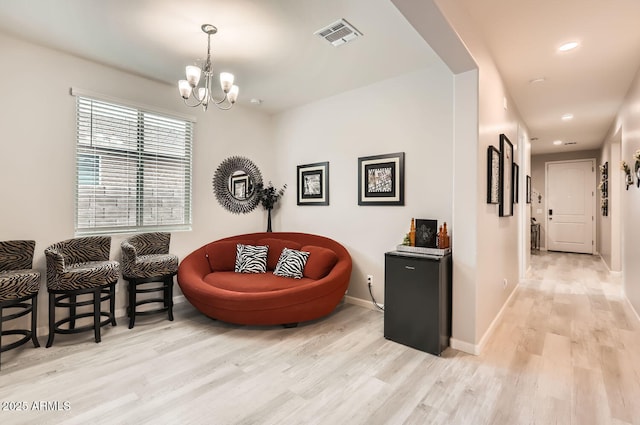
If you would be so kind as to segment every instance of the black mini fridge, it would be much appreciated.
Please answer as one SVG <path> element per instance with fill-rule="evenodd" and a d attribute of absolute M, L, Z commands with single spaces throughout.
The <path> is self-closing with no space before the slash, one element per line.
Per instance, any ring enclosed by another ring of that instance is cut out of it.
<path fill-rule="evenodd" d="M 385 253 L 385 288 L 384 311 L 384 337 L 388 339 L 438 356 L 448 347 L 451 334 L 451 311 L 452 263 L 451 254 L 439 256 L 394 251 Z"/>

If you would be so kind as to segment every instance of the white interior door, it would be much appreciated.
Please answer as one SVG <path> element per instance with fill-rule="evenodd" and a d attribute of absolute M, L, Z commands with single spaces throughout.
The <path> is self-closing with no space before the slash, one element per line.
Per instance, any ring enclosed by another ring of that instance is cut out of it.
<path fill-rule="evenodd" d="M 594 239 L 595 179 L 595 159 L 547 163 L 546 175 L 547 209 L 547 250 L 581 253 L 593 253 L 594 247 Z"/>

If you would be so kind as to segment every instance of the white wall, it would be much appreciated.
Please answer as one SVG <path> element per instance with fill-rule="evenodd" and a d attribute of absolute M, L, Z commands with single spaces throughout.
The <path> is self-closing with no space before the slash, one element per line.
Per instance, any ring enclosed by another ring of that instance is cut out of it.
<path fill-rule="evenodd" d="M 598 190 L 598 216 L 597 227 L 598 247 L 600 255 L 610 271 L 617 272 L 621 272 L 621 231 L 620 227 L 621 219 L 621 201 L 624 190 L 622 188 L 624 184 L 624 176 L 619 167 L 621 159 L 621 134 L 619 130 L 611 137 L 605 141 L 600 152 L 599 159 L 599 165 L 608 162 L 609 171 L 608 174 L 608 216 L 602 216 L 600 204 L 602 191 Z M 600 172 L 598 172 L 598 183 L 600 183 Z"/>
<path fill-rule="evenodd" d="M 493 60 L 482 39 L 482 35 L 477 29 L 465 8 L 456 2 L 444 0 L 436 2 L 451 25 L 467 48 L 478 67 L 478 134 L 476 142 L 477 162 L 475 186 L 476 214 L 465 219 L 477 221 L 477 266 L 475 278 L 476 296 L 476 317 L 472 329 L 468 324 L 463 332 L 461 328 L 453 338 L 462 338 L 462 343 L 472 343 L 476 352 L 480 351 L 486 340 L 498 315 L 519 281 L 520 244 L 524 245 L 527 241 L 519 238 L 519 226 L 523 226 L 522 219 L 526 214 L 521 214 L 520 209 L 525 207 L 526 203 L 514 204 L 513 217 L 498 217 L 498 205 L 486 204 L 487 182 L 487 169 L 486 162 L 488 146 L 492 145 L 499 149 L 499 134 L 505 134 L 513 144 L 515 161 L 519 163 L 521 176 L 528 174 L 530 169 L 528 156 L 519 153 L 523 151 L 527 152 L 527 130 L 505 86 Z M 522 259 L 528 264 L 529 254 L 526 250 Z M 502 287 L 505 279 L 509 282 L 506 287 Z"/>
<path fill-rule="evenodd" d="M 476 69 L 455 75 L 455 105 L 454 112 L 455 120 L 454 169 L 454 190 L 453 221 L 456 231 L 453 236 L 453 277 L 452 300 L 452 345 L 456 348 L 472 353 L 476 351 L 475 346 L 476 337 L 475 324 L 477 316 L 477 280 L 478 258 L 477 254 L 478 240 L 478 201 L 476 177 L 480 166 L 478 162 L 478 121 L 479 117 L 478 90 L 479 79 L 478 70 Z"/>
<path fill-rule="evenodd" d="M 354 268 L 348 295 L 369 301 L 365 275 L 374 275 L 374 295 L 379 302 L 384 301 L 384 253 L 395 249 L 409 230 L 411 218 L 431 218 L 451 225 L 452 199 L 453 77 L 445 65 L 440 63 L 427 69 L 387 80 L 287 111 L 274 117 L 274 137 L 277 148 L 278 174 L 273 184 L 280 185 L 286 183 L 290 186 L 274 218 L 274 230 L 311 232 L 328 236 L 340 242 L 351 252 Z M 357 206 L 358 157 L 405 151 L 405 206 Z M 296 206 L 296 165 L 330 161 L 330 206 Z"/>
<path fill-rule="evenodd" d="M 0 214 L 0 240 L 31 239 L 36 241 L 34 266 L 42 273 L 42 286 L 39 299 L 39 325 L 47 325 L 47 301 L 44 249 L 52 243 L 74 237 L 75 143 L 75 98 L 68 93 L 71 86 L 76 87 L 129 101 L 196 116 L 193 169 L 193 231 L 173 232 L 171 250 L 181 258 L 203 244 L 223 236 L 265 229 L 265 216 L 263 210 L 257 210 L 248 215 L 234 216 L 218 205 L 212 191 L 212 179 L 215 169 L 222 160 L 231 155 L 244 155 L 252 159 L 267 177 L 272 174 L 274 161 L 270 118 L 264 114 L 240 107 L 225 112 L 214 109 L 204 113 L 199 109 L 185 108 L 175 87 L 143 78 L 5 36 L 0 34 L 2 62 L 0 69 L 0 127 L 2 131 L 0 142 L 0 195 L 4 201 Z M 126 304 L 125 283 L 118 284 L 117 309 L 122 310 Z M 119 260 L 121 235 L 112 238 L 111 257 Z"/>
<path fill-rule="evenodd" d="M 513 144 L 514 158 L 518 158 L 518 151 L 525 148 L 519 144 L 518 129 L 519 117 L 515 107 L 490 56 L 479 47 L 474 55 L 479 64 L 479 124 L 477 189 L 478 217 L 478 242 L 477 301 L 476 344 L 482 345 L 486 334 L 496 317 L 519 282 L 519 265 L 518 228 L 521 224 L 520 217 L 520 208 L 526 208 L 526 203 L 518 203 L 513 205 L 513 217 L 499 217 L 498 206 L 486 203 L 487 183 L 487 151 L 490 144 L 500 149 L 499 134 L 505 134 Z M 528 174 L 529 165 L 520 163 L 520 174 Z M 506 287 L 502 284 L 506 278 L 508 283 Z M 508 109 L 503 107 L 506 98 Z"/>
<path fill-rule="evenodd" d="M 621 177 L 618 181 L 610 183 L 610 192 L 615 183 L 620 193 L 619 212 L 621 234 L 622 258 L 621 264 L 624 288 L 626 295 L 636 312 L 640 312 L 640 263 L 640 248 L 638 244 L 640 237 L 640 226 L 638 219 L 640 208 L 640 190 L 635 184 L 626 191 L 624 181 Z M 633 172 L 635 163 L 634 154 L 640 147 L 640 69 L 631 86 L 614 124 L 605 140 L 605 149 L 612 149 L 611 152 L 616 152 L 619 139 L 621 144 L 621 160 L 625 160 Z M 612 226 L 612 239 L 615 239 L 615 228 L 619 226 L 615 222 Z M 610 169 L 619 169 L 619 162 L 610 164 Z M 613 219 L 618 212 L 614 209 L 618 205 L 614 204 L 614 208 L 610 209 Z M 612 162 L 615 156 L 611 154 Z"/>
<path fill-rule="evenodd" d="M 497 205 L 486 205 L 486 158 L 488 145 L 499 146 L 499 134 L 504 133 L 514 145 L 516 158 L 521 158 L 519 165 L 522 176 L 529 173 L 529 155 L 518 153 L 529 148 L 518 144 L 527 143 L 527 131 L 505 87 L 493 60 L 471 18 L 462 4 L 452 0 L 433 0 L 422 2 L 407 0 L 393 0 L 395 4 L 456 75 L 456 100 L 477 104 L 477 119 L 469 115 L 467 108 L 455 108 L 455 130 L 472 128 L 478 131 L 474 134 L 466 134 L 464 138 L 456 132 L 454 161 L 458 170 L 458 164 L 466 164 L 469 172 L 473 171 L 465 183 L 458 175 L 454 176 L 456 195 L 454 202 L 454 227 L 465 227 L 463 247 L 459 252 L 460 241 L 454 239 L 453 337 L 452 346 L 470 352 L 480 352 L 496 318 L 519 281 L 520 261 L 529 262 L 529 252 L 522 247 L 527 242 L 519 228 L 528 214 L 519 212 L 524 203 L 514 205 L 514 217 L 498 217 Z M 460 60 L 461 45 L 472 60 Z M 463 200 L 457 194 L 464 188 L 469 196 Z M 469 155 L 476 161 L 473 165 L 468 163 Z M 472 74 L 473 69 L 477 70 L 477 81 Z M 466 208 L 470 199 L 474 206 Z M 448 29 L 439 24 L 444 20 Z M 503 289 L 504 278 L 509 282 Z M 443 35 L 447 43 L 441 42 Z M 452 42 L 456 48 L 451 50 Z M 519 137 L 519 130 L 524 137 Z"/>

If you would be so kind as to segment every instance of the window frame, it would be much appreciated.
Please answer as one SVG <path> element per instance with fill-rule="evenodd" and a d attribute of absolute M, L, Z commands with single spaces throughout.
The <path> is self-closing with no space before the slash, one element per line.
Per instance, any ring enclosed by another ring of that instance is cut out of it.
<path fill-rule="evenodd" d="M 192 222 L 193 137 L 195 118 L 72 88 L 70 93 L 76 97 L 76 130 L 74 232 L 76 236 L 162 231 L 191 230 Z M 96 122 L 102 118 L 100 130 L 118 130 L 120 124 L 134 130 L 115 141 L 101 140 Z M 177 188 L 178 196 L 165 197 L 160 193 L 175 187 L 175 179 L 179 182 Z M 136 170 L 125 177 L 117 174 L 120 170 Z M 146 189 L 156 192 L 150 203 L 145 200 L 149 195 Z M 106 108 L 117 113 L 100 115 L 101 108 Z M 103 180 L 103 173 L 111 175 L 111 185 Z M 114 208 L 116 212 L 105 212 L 105 206 Z M 83 209 L 79 204 L 88 202 L 91 206 Z M 114 198 L 108 191 L 122 193 Z M 123 115 L 122 122 L 117 121 L 120 111 Z M 100 212 L 103 208 L 101 219 L 96 219 Z M 165 144 L 165 140 L 178 143 Z M 169 206 L 162 206 L 168 200 Z M 171 221 L 164 225 L 163 220 Z M 101 206 L 96 205 L 102 200 Z"/>

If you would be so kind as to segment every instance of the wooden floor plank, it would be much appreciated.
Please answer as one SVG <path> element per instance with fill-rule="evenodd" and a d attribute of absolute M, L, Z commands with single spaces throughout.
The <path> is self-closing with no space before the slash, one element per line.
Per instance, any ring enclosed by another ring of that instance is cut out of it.
<path fill-rule="evenodd" d="M 7 403 L 7 410 L 0 411 L 0 424 L 214 424 L 218 425 L 287 424 L 503 424 L 640 425 L 640 323 L 622 295 L 619 277 L 609 275 L 598 257 L 574 254 L 544 253 L 532 256 L 532 269 L 516 290 L 481 355 L 473 356 L 447 348 L 440 358 L 384 339 L 382 312 L 342 303 L 331 316 L 292 328 L 238 326 L 211 320 L 183 302 L 175 307 L 175 322 L 152 316 L 140 320 L 131 331 L 123 324 L 104 328 L 101 344 L 95 344 L 90 333 L 57 337 L 53 347 L 34 349 L 28 345 L 3 353 L 0 374 L 0 403 Z M 27 411 L 10 411 L 9 402 L 26 402 Z"/>

